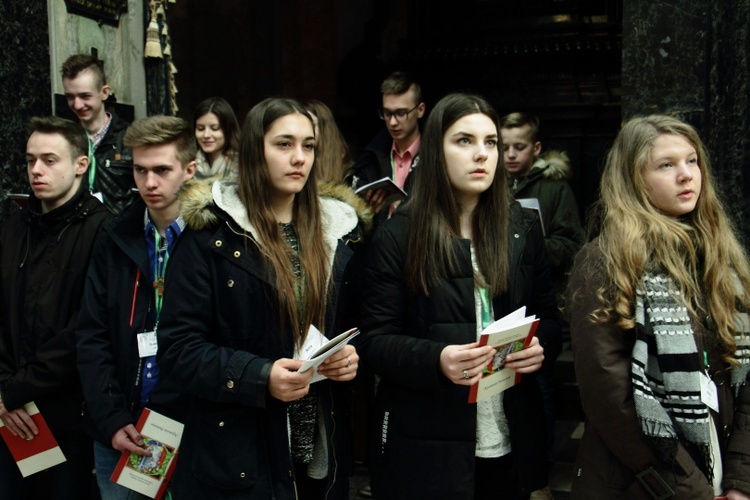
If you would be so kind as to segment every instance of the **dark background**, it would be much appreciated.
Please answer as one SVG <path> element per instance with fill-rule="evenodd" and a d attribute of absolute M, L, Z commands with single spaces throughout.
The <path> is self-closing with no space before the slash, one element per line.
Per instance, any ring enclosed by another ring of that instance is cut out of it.
<path fill-rule="evenodd" d="M 176 76 L 178 115 L 190 120 L 198 102 L 213 95 L 225 97 L 234 107 L 240 123 L 252 105 L 271 94 L 323 100 L 333 109 L 340 127 L 357 153 L 383 125 L 374 113 L 379 103 L 379 82 L 392 70 L 409 70 L 419 75 L 428 109 L 447 92 L 468 89 L 486 96 L 502 114 L 523 109 L 541 117 L 543 148 L 567 150 L 575 169 L 572 185 L 583 214 L 596 197 L 603 158 L 622 121 L 636 114 L 671 113 L 695 125 L 705 140 L 731 212 L 746 233 L 749 214 L 745 195 L 749 168 L 747 100 L 750 82 L 750 0 L 660 0 L 461 0 L 315 0 L 180 0 L 167 4 L 173 59 L 179 71 Z M 0 110 L 4 115 L 0 154 L 3 191 L 28 191 L 23 171 L 24 121 L 33 115 L 50 113 L 48 41 L 45 0 L 3 0 L 0 13 Z"/>

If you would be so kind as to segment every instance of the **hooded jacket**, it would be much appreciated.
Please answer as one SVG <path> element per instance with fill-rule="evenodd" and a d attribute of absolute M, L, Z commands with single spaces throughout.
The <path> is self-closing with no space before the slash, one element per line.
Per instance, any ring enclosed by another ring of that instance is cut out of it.
<path fill-rule="evenodd" d="M 556 292 L 562 292 L 566 279 L 565 275 L 571 266 L 576 253 L 583 242 L 583 235 L 578 208 L 571 188 L 568 181 L 573 174 L 567 153 L 551 150 L 539 156 L 528 173 L 509 182 L 513 196 L 517 199 L 536 198 L 539 202 L 545 234 L 545 245 L 550 262 L 551 282 Z"/>
<path fill-rule="evenodd" d="M 255 231 L 237 194 L 237 183 L 216 181 L 211 188 L 198 182 L 188 182 L 180 206 L 191 230 L 182 235 L 181 251 L 169 264 L 189 271 L 170 276 L 164 287 L 167 295 L 159 331 L 160 369 L 170 374 L 191 397 L 191 409 L 184 420 L 186 424 L 174 486 L 175 498 L 202 498 L 285 499 L 297 497 L 287 431 L 287 404 L 270 397 L 267 385 L 272 363 L 281 357 L 293 357 L 293 340 L 288 324 L 284 333 L 279 331 L 279 307 L 274 276 L 262 258 Z M 359 306 L 358 247 L 363 239 L 361 220 L 370 218 L 369 208 L 348 188 L 341 186 L 320 193 L 321 223 L 331 271 L 332 292 L 328 299 L 325 332 L 329 337 L 355 325 Z M 345 399 L 346 384 L 324 381 L 312 386 L 318 393 L 324 419 L 328 449 L 327 498 L 347 498 L 350 459 L 346 457 L 348 406 Z"/>
<path fill-rule="evenodd" d="M 25 209 L 10 216 L 0 228 L 0 266 L 2 293 L 0 320 L 0 392 L 7 410 L 14 410 L 31 401 L 35 402 L 53 433 L 78 430 L 83 399 L 76 369 L 74 335 L 85 275 L 94 241 L 100 229 L 111 217 L 106 209 L 90 192 L 83 181 L 74 196 L 60 207 L 42 214 L 40 201 L 31 196 Z"/>

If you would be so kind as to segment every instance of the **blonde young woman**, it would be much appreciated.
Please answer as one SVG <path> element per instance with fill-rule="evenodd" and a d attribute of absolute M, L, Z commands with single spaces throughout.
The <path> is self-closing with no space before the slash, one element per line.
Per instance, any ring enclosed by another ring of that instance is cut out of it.
<path fill-rule="evenodd" d="M 750 342 L 747 335 L 750 282 L 748 263 L 715 190 L 708 159 L 694 128 L 667 115 L 635 118 L 625 124 L 610 150 L 601 183 L 600 234 L 583 248 L 576 258 L 567 294 L 576 371 L 587 422 L 575 466 L 572 498 L 651 498 L 706 499 L 723 496 L 733 500 L 750 499 L 750 389 L 748 381 Z"/>

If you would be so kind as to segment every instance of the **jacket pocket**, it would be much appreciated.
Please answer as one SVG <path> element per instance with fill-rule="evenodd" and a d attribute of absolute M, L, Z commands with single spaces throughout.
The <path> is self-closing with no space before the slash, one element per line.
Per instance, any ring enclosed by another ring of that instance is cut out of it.
<path fill-rule="evenodd" d="M 195 477 L 202 482 L 217 487 L 231 490 L 250 488 L 254 485 L 258 475 L 258 458 L 261 452 L 258 447 L 257 422 L 255 412 L 239 409 L 216 411 L 198 411 L 193 421 L 191 470 Z"/>

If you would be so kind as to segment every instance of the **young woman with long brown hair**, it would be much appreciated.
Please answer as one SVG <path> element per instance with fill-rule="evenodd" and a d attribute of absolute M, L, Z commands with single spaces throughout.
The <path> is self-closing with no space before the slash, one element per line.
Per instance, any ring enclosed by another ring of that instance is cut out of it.
<path fill-rule="evenodd" d="M 348 497 L 347 417 L 344 382 L 355 378 L 359 357 L 351 344 L 328 358 L 318 371 L 330 380 L 311 384 L 312 370 L 297 372 L 302 362 L 293 355 L 302 347 L 313 325 L 330 338 L 356 325 L 359 293 L 350 285 L 356 284 L 357 256 L 355 250 L 361 240 L 361 219 L 369 210 L 347 187 L 333 193 L 319 193 L 313 178 L 316 141 L 312 121 L 299 102 L 275 97 L 261 102 L 250 111 L 243 125 L 239 155 L 239 181 L 192 185 L 182 198 L 182 211 L 192 231 L 185 235 L 184 261 L 171 264 L 182 273 L 167 276 L 165 287 L 169 288 L 159 331 L 161 364 L 193 397 L 193 411 L 188 415 L 175 485 L 175 498 L 322 498 L 343 499 Z"/>
<path fill-rule="evenodd" d="M 365 273 L 365 300 L 363 306 L 361 352 L 364 360 L 380 378 L 376 398 L 376 431 L 371 469 L 373 496 L 387 499 L 438 498 L 445 499 L 524 498 L 547 484 L 544 421 L 541 396 L 533 374 L 543 363 L 543 344 L 559 341 L 560 332 L 541 230 L 534 213 L 522 209 L 511 197 L 503 168 L 497 114 L 483 98 L 465 94 L 445 96 L 434 108 L 426 123 L 420 151 L 422 158 L 409 201 L 382 225 L 372 241 Z M 478 346 L 478 335 L 485 326 L 524 305 L 541 320 L 530 347 L 510 355 L 506 366 L 524 374 L 519 384 L 479 404 L 468 404 L 470 387 L 478 381 L 495 352 L 493 346 Z"/>

